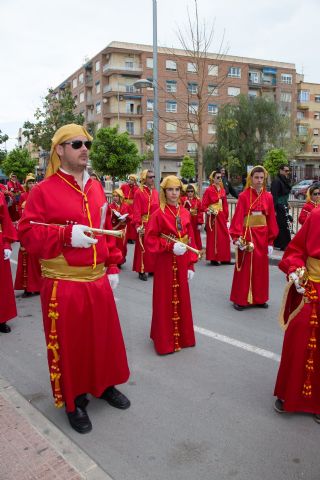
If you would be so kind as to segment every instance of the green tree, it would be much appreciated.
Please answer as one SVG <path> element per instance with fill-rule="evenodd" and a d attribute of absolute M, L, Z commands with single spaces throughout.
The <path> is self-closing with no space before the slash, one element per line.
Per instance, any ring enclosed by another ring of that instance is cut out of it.
<path fill-rule="evenodd" d="M 279 167 L 282 165 L 288 165 L 288 160 L 286 152 L 282 149 L 270 149 L 266 154 L 264 158 L 263 165 L 265 167 L 269 174 L 272 178 L 276 176 L 277 175 L 279 171 Z"/>
<path fill-rule="evenodd" d="M 0 167 L 1 165 L 7 154 L 7 153 L 6 149 L 0 148 Z M 9 136 L 5 134 L 2 134 L 2 132 L 0 129 L 0 145 L 1 145 L 6 142 L 9 138 Z"/>
<path fill-rule="evenodd" d="M 196 173 L 195 166 L 195 161 L 190 156 L 186 155 L 183 158 L 181 167 L 180 174 L 181 177 L 189 180 L 194 178 Z"/>
<path fill-rule="evenodd" d="M 63 88 L 65 89 L 60 89 L 58 93 L 52 89 L 48 89 L 48 93 L 43 100 L 42 108 L 38 108 L 34 114 L 35 122 L 26 121 L 23 126 L 24 129 L 23 134 L 27 139 L 37 147 L 50 152 L 51 144 L 51 140 L 56 130 L 62 126 L 71 123 L 83 125 L 84 121 L 84 116 L 81 114 L 75 114 L 74 112 L 76 105 L 70 88 Z"/>
<path fill-rule="evenodd" d="M 204 149 L 203 158 L 204 166 L 204 170 L 207 177 L 211 174 L 212 171 L 217 169 L 220 166 L 219 161 L 219 157 L 217 147 L 216 145 L 207 145 Z"/>
<path fill-rule="evenodd" d="M 15 173 L 20 181 L 24 180 L 27 174 L 34 171 L 36 163 L 36 160 L 32 159 L 27 149 L 21 148 L 23 149 L 17 148 L 8 153 L 2 163 L 1 168 L 8 177 L 12 172 Z"/>
<path fill-rule="evenodd" d="M 140 156 L 136 145 L 129 137 L 128 132 L 118 133 L 118 127 L 109 127 L 107 128 L 102 128 L 98 131 L 91 148 L 90 153 L 90 160 L 95 171 L 102 175 L 110 175 L 113 177 L 125 178 L 129 174 L 136 171 L 142 160 L 142 156 Z"/>

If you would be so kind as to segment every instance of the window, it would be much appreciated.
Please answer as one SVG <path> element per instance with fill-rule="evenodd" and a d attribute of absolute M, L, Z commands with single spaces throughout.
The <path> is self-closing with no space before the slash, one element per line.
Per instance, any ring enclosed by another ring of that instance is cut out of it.
<path fill-rule="evenodd" d="M 187 67 L 187 71 L 191 73 L 197 73 L 197 66 L 196 64 L 192 62 L 188 62 Z"/>
<path fill-rule="evenodd" d="M 289 92 L 281 92 L 280 97 L 280 101 L 284 102 L 288 102 L 288 103 L 292 101 L 292 94 Z"/>
<path fill-rule="evenodd" d="M 166 143 L 165 143 L 164 147 L 166 152 L 169 153 L 176 153 L 177 151 L 177 143 L 173 142 L 168 142 Z"/>
<path fill-rule="evenodd" d="M 218 87 L 215 85 L 210 84 L 209 86 L 208 84 L 208 94 L 213 96 L 217 96 L 218 94 Z"/>
<path fill-rule="evenodd" d="M 315 144 L 313 146 L 312 144 L 312 149 L 313 153 L 318 153 L 319 151 L 319 146 Z"/>
<path fill-rule="evenodd" d="M 208 134 L 212 134 L 215 135 L 216 133 L 216 125 L 212 124 L 209 123 L 208 126 Z"/>
<path fill-rule="evenodd" d="M 297 132 L 299 136 L 306 136 L 308 134 L 308 130 L 307 126 L 302 125 L 298 125 L 297 128 Z"/>
<path fill-rule="evenodd" d="M 166 122 L 166 131 L 169 132 L 177 132 L 177 122 Z"/>
<path fill-rule="evenodd" d="M 100 81 L 96 81 L 95 84 L 96 92 L 97 94 L 100 93 L 101 87 Z"/>
<path fill-rule="evenodd" d="M 126 113 L 133 114 L 134 112 L 134 103 L 129 101 L 126 101 Z"/>
<path fill-rule="evenodd" d="M 218 111 L 218 106 L 213 104 L 208 104 L 208 114 L 211 115 L 217 115 Z"/>
<path fill-rule="evenodd" d="M 100 61 L 99 60 L 95 62 L 95 70 L 96 72 L 100 70 Z"/>
<path fill-rule="evenodd" d="M 125 85 L 125 91 L 129 93 L 135 92 L 134 91 L 134 86 L 132 85 Z"/>
<path fill-rule="evenodd" d="M 176 113 L 177 111 L 177 102 L 175 101 L 166 101 L 166 112 Z"/>
<path fill-rule="evenodd" d="M 126 121 L 126 130 L 130 135 L 134 135 L 134 122 L 132 121 Z"/>
<path fill-rule="evenodd" d="M 99 114 L 101 113 L 101 102 L 97 102 L 96 105 L 96 113 Z"/>
<path fill-rule="evenodd" d="M 153 130 L 153 121 L 147 121 L 147 122 L 146 126 L 147 130 Z"/>
<path fill-rule="evenodd" d="M 189 113 L 193 114 L 197 114 L 198 113 L 198 109 L 199 107 L 198 103 L 194 102 L 192 102 L 188 105 L 188 109 Z"/>
<path fill-rule="evenodd" d="M 216 65 L 208 65 L 208 75 L 214 76 L 218 76 L 218 66 Z"/>
<path fill-rule="evenodd" d="M 150 58 L 146 58 L 146 67 L 149 68 L 153 69 L 153 59 L 152 57 Z"/>
<path fill-rule="evenodd" d="M 151 77 L 147 77 L 147 79 L 151 84 L 152 85 L 145 87 L 148 89 L 146 90 L 153 91 L 153 78 Z"/>
<path fill-rule="evenodd" d="M 78 105 L 78 98 L 76 94 L 74 97 L 75 106 L 76 105 Z"/>
<path fill-rule="evenodd" d="M 132 69 L 134 68 L 134 64 L 132 60 L 126 60 L 125 63 L 125 68 L 128 69 Z"/>
<path fill-rule="evenodd" d="M 238 87 L 228 87 L 228 96 L 236 96 L 240 95 L 240 88 Z"/>
<path fill-rule="evenodd" d="M 177 82 L 174 80 L 167 80 L 166 83 L 166 91 L 169 92 L 173 93 L 177 91 Z"/>
<path fill-rule="evenodd" d="M 147 99 L 147 111 L 153 111 L 154 107 L 154 103 L 153 99 Z"/>
<path fill-rule="evenodd" d="M 249 71 L 249 83 L 253 84 L 257 84 L 260 83 L 260 73 L 258 72 L 253 71 Z"/>
<path fill-rule="evenodd" d="M 239 67 L 230 67 L 228 73 L 228 77 L 237 78 L 241 78 L 241 68 Z"/>
<path fill-rule="evenodd" d="M 298 98 L 300 102 L 308 102 L 310 98 L 310 95 L 308 90 L 301 90 L 299 93 L 299 94 Z"/>
<path fill-rule="evenodd" d="M 315 95 L 315 101 L 316 103 L 320 103 L 320 95 Z"/>
<path fill-rule="evenodd" d="M 188 122 L 188 130 L 190 133 L 194 133 L 198 132 L 198 125 L 195 123 L 190 122 L 189 124 Z"/>
<path fill-rule="evenodd" d="M 74 88 L 78 87 L 77 86 L 77 78 L 74 78 L 72 82 L 73 89 Z"/>
<path fill-rule="evenodd" d="M 197 152 L 197 143 L 193 142 L 192 143 L 188 143 L 187 148 L 187 153 L 194 154 Z"/>
<path fill-rule="evenodd" d="M 282 73 L 281 76 L 281 82 L 287 84 L 291 85 L 292 83 L 292 74 L 290 74 Z"/>
<path fill-rule="evenodd" d="M 258 96 L 258 94 L 257 90 L 250 90 L 249 88 L 248 95 L 249 97 L 253 98 Z"/>
<path fill-rule="evenodd" d="M 79 103 L 85 102 L 84 101 L 84 92 L 81 92 L 79 95 Z"/>
<path fill-rule="evenodd" d="M 197 94 L 198 92 L 198 84 L 196 83 L 188 83 L 188 92 L 192 94 Z"/>
<path fill-rule="evenodd" d="M 177 71 L 177 66 L 175 61 L 170 60 L 166 60 L 166 70 L 175 71 Z"/>
<path fill-rule="evenodd" d="M 84 74 L 83 73 L 79 74 L 78 80 L 79 78 L 79 82 L 81 85 L 84 81 Z"/>
<path fill-rule="evenodd" d="M 297 119 L 300 120 L 304 118 L 305 116 L 303 111 L 297 111 Z"/>
<path fill-rule="evenodd" d="M 319 129 L 318 128 L 314 128 L 313 130 L 313 134 L 314 136 L 318 136 L 319 134 Z"/>
<path fill-rule="evenodd" d="M 319 120 L 320 118 L 320 112 L 315 112 L 313 113 L 314 117 L 315 120 Z"/>

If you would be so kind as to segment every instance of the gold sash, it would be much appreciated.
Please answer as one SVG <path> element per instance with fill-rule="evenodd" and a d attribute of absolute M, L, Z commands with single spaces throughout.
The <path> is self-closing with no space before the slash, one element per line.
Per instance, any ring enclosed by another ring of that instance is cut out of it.
<path fill-rule="evenodd" d="M 220 198 L 219 201 L 213 204 L 209 205 L 208 210 L 212 211 L 213 212 L 218 212 L 223 210 L 222 204 L 222 200 Z"/>
<path fill-rule="evenodd" d="M 133 204 L 133 199 L 125 199 L 124 201 L 125 203 L 130 205 Z"/>
<path fill-rule="evenodd" d="M 249 217 L 245 216 L 244 221 L 244 226 L 252 227 L 265 226 L 267 225 L 266 216 L 262 214 L 258 214 L 260 215 L 249 215 Z"/>
<path fill-rule="evenodd" d="M 191 208 L 190 210 L 190 214 L 193 216 L 196 216 L 198 213 L 198 209 Z"/>
<path fill-rule="evenodd" d="M 306 262 L 306 266 L 308 273 L 308 278 L 313 281 L 319 284 L 320 280 L 320 259 L 315 258 L 311 257 L 308 257 Z"/>
<path fill-rule="evenodd" d="M 146 223 L 147 222 L 149 221 L 149 215 L 147 214 L 143 215 L 142 215 L 141 219 L 142 217 L 142 222 Z"/>
<path fill-rule="evenodd" d="M 89 282 L 94 281 L 100 278 L 105 275 L 105 264 L 97 264 L 93 270 L 92 266 L 72 266 L 68 265 L 66 260 L 62 254 L 60 255 L 52 259 L 47 260 L 43 259 L 40 260 L 41 268 L 41 272 L 43 277 L 55 279 L 75 281 L 82 282 Z"/>

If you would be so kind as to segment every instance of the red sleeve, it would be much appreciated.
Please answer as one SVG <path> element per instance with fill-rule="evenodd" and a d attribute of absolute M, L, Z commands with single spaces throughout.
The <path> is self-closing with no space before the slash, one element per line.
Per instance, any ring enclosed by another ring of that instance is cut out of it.
<path fill-rule="evenodd" d="M 109 253 L 108 257 L 105 263 L 107 270 L 107 274 L 114 274 L 119 272 L 118 264 L 120 264 L 122 260 L 122 253 L 116 245 L 116 237 L 110 235 L 106 235 L 106 241 Z M 104 228 L 108 230 L 113 230 L 111 220 L 111 210 L 108 204 L 105 223 Z"/>
<path fill-rule="evenodd" d="M 3 248 L 11 249 L 11 243 L 12 243 L 18 240 L 17 230 L 15 228 L 11 220 L 6 203 L 4 196 L 1 192 L 0 194 L 0 217 L 2 232 Z"/>
<path fill-rule="evenodd" d="M 148 251 L 150 253 L 154 255 L 165 252 L 172 252 L 174 243 L 169 240 L 160 237 L 161 227 L 160 223 L 161 219 L 161 213 L 157 211 L 156 213 L 152 214 L 146 228 L 144 242 L 145 247 Z"/>
<path fill-rule="evenodd" d="M 227 223 L 228 222 L 229 216 L 229 212 L 227 198 L 225 194 L 222 198 L 222 202 L 223 210 Z"/>
<path fill-rule="evenodd" d="M 246 206 L 246 198 L 245 198 L 243 193 L 242 192 L 239 196 L 236 207 L 235 212 L 232 219 L 230 227 L 230 234 L 234 242 L 235 241 L 243 234 L 243 224 L 247 209 Z"/>
<path fill-rule="evenodd" d="M 287 275 L 294 271 L 299 267 L 304 267 L 308 256 L 306 249 L 306 242 L 309 235 L 310 221 L 310 215 L 301 228 L 287 246 L 282 259 L 279 264 L 279 268 Z"/>
<path fill-rule="evenodd" d="M 198 199 L 196 199 L 196 207 L 198 211 L 197 216 L 197 223 L 201 225 L 202 224 L 204 223 L 204 218 L 202 206 L 201 201 Z"/>
<path fill-rule="evenodd" d="M 141 198 L 140 191 L 137 190 L 135 193 L 134 197 L 133 208 L 132 223 L 136 229 L 137 228 L 141 225 L 141 209 L 142 207 L 141 202 Z"/>
<path fill-rule="evenodd" d="M 210 192 L 209 187 L 205 190 L 202 200 L 202 210 L 205 212 L 210 204 L 210 200 L 209 195 Z"/>
<path fill-rule="evenodd" d="M 299 216 L 298 221 L 302 226 L 313 209 L 314 208 L 312 204 L 309 202 L 308 202 L 304 204 L 302 208 Z"/>

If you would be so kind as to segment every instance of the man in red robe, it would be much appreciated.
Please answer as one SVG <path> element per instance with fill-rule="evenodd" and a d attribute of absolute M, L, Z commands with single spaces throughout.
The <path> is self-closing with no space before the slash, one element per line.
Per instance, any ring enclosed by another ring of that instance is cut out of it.
<path fill-rule="evenodd" d="M 65 401 L 69 423 L 79 433 L 88 433 L 92 428 L 86 409 L 88 402 L 87 393 L 105 400 L 115 407 L 123 409 L 130 407 L 130 401 L 113 386 L 126 382 L 129 376 L 126 353 L 116 307 L 110 283 L 115 283 L 118 270 L 116 266 L 120 257 L 112 238 L 100 233 L 94 239 L 90 234 L 90 228 L 111 228 L 110 218 L 104 192 L 100 183 L 90 178 L 86 168 L 92 139 L 83 126 L 71 124 L 58 129 L 53 138 L 49 165 L 46 179 L 34 187 L 29 196 L 19 227 L 21 242 L 28 252 L 40 258 L 43 279 L 41 297 L 44 326 L 47 343 L 49 369 L 56 406 L 61 407 Z M 105 261 L 110 265 L 107 278 L 105 268 Z"/>
<path fill-rule="evenodd" d="M 275 403 L 275 410 L 279 412 L 305 412 L 314 414 L 314 419 L 320 424 L 320 307 L 320 209 L 315 209 L 309 215 L 302 227 L 288 245 L 278 266 L 288 277 L 290 281 L 285 291 L 283 304 L 280 313 L 280 321 L 285 330 L 281 360 L 275 387 L 274 395 L 278 397 Z"/>
<path fill-rule="evenodd" d="M 7 183 L 7 189 L 10 193 L 11 194 L 12 202 L 10 206 L 9 207 L 9 213 L 11 218 L 13 222 L 15 222 L 20 218 L 19 207 L 19 202 L 21 194 L 25 191 L 23 187 L 18 180 L 16 174 L 12 173 L 11 173 L 9 177 L 9 179 Z"/>
<path fill-rule="evenodd" d="M 127 227 L 131 220 L 129 205 L 124 202 L 124 197 L 123 192 L 120 188 L 116 189 L 112 192 L 113 201 L 110 205 L 111 215 L 111 221 L 113 230 L 122 231 L 124 236 L 116 238 L 116 244 L 117 248 L 121 251 L 122 255 L 121 261 L 118 263 L 119 268 L 126 262 L 127 250 Z"/>
<path fill-rule="evenodd" d="M 279 234 L 275 214 L 272 195 L 266 189 L 267 171 L 261 166 L 256 166 L 248 173 L 246 188 L 239 196 L 235 212 L 230 227 L 230 234 L 236 246 L 236 261 L 230 299 L 233 303 L 236 310 L 242 310 L 247 307 L 254 306 L 264 308 L 268 308 L 269 286 L 269 266 L 268 255 L 272 255 L 274 238 Z"/>
<path fill-rule="evenodd" d="M 198 259 L 196 254 L 187 249 L 187 244 L 195 249 L 190 213 L 179 204 L 179 198 L 182 187 L 181 181 L 175 176 L 171 175 L 165 178 L 161 184 L 160 197 L 160 208 L 153 213 L 146 229 L 145 246 L 154 258 L 153 308 L 151 331 L 150 335 L 153 341 L 156 352 L 163 355 L 175 352 L 187 347 L 195 346 L 195 341 L 188 281 L 192 279 L 194 272 L 194 264 Z M 176 244 L 171 240 L 170 235 L 176 239 Z M 169 238 L 162 238 L 162 234 L 169 236 Z"/>
<path fill-rule="evenodd" d="M 0 333 L 8 333 L 12 330 L 6 322 L 17 316 L 16 303 L 13 288 L 10 264 L 10 259 L 12 251 L 11 248 L 11 243 L 17 241 L 17 232 L 12 223 L 9 214 L 4 194 L 0 192 Z"/>
<path fill-rule="evenodd" d="M 209 187 L 205 190 L 202 201 L 202 208 L 205 213 L 206 211 L 206 259 L 209 260 L 211 265 L 231 264 L 231 259 L 230 238 L 228 228 L 228 223 L 229 213 L 226 193 L 223 187 L 221 173 L 218 171 L 213 171 L 209 178 L 211 183 Z"/>
<path fill-rule="evenodd" d="M 144 238 L 145 230 L 150 219 L 151 214 L 159 207 L 159 196 L 157 191 L 154 187 L 154 180 L 155 176 L 153 172 L 149 170 L 144 170 L 141 174 L 141 183 L 140 188 L 136 191 L 134 196 L 133 217 L 132 222 L 136 229 L 138 236 L 135 246 L 133 265 L 133 271 L 139 272 L 139 279 L 145 281 L 148 279 L 146 272 L 153 273 L 153 262 L 147 249 L 144 244 Z"/>
<path fill-rule="evenodd" d="M 128 206 L 128 210 L 130 215 L 130 219 L 132 218 L 134 194 L 138 189 L 137 180 L 137 176 L 131 173 L 128 177 L 128 182 L 121 185 L 121 189 L 124 195 L 124 201 Z M 132 243 L 132 245 L 137 238 L 137 233 L 135 228 L 131 221 L 127 225 L 127 235 L 128 243 Z"/>
<path fill-rule="evenodd" d="M 31 255 L 26 251 L 24 247 L 20 246 L 18 257 L 18 261 L 15 281 L 14 286 L 14 290 L 25 290 L 21 297 L 26 298 L 39 294 L 41 285 L 41 270 L 38 256 Z M 35 184 L 35 174 L 29 173 L 26 178 L 25 183 L 25 192 L 22 193 L 19 202 L 19 213 L 21 217 L 30 193 Z"/>

